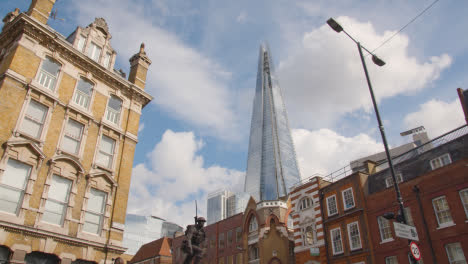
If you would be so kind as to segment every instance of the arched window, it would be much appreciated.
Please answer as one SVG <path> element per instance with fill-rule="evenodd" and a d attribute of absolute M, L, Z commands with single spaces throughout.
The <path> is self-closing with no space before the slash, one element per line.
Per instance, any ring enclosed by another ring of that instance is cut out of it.
<path fill-rule="evenodd" d="M 89 81 L 83 78 L 81 78 L 78 82 L 77 88 L 76 88 L 74 97 L 73 101 L 78 105 L 88 110 L 91 99 L 94 84 Z"/>
<path fill-rule="evenodd" d="M 61 64 L 60 64 L 51 58 L 47 56 L 45 60 L 43 61 L 41 69 L 39 74 L 38 79 L 39 84 L 46 88 L 52 90 L 50 91 L 55 91 L 55 89 L 59 72 L 61 67 Z"/>
<path fill-rule="evenodd" d="M 111 95 L 110 99 L 109 97 L 106 113 L 106 120 L 118 125 L 120 121 L 120 116 L 122 105 L 122 100 L 116 96 L 112 95 Z"/>
<path fill-rule="evenodd" d="M 249 232 L 252 232 L 257 231 L 258 227 L 258 224 L 255 216 L 252 216 L 249 223 Z"/>
<path fill-rule="evenodd" d="M 312 200 L 310 198 L 306 197 L 307 198 L 302 199 L 299 204 L 299 208 L 300 210 L 304 210 L 312 206 L 313 204 Z"/>

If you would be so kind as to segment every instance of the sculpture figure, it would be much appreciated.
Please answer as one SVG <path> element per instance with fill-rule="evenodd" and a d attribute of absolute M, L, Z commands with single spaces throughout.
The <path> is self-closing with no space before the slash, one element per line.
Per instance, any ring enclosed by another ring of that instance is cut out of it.
<path fill-rule="evenodd" d="M 202 245 L 205 240 L 205 232 L 203 228 L 206 221 L 204 217 L 196 217 L 195 221 L 195 225 L 188 225 L 185 234 L 185 238 L 182 245 L 182 250 L 184 253 L 183 264 L 193 264 L 199 264 L 202 258 L 204 253 L 204 249 Z"/>

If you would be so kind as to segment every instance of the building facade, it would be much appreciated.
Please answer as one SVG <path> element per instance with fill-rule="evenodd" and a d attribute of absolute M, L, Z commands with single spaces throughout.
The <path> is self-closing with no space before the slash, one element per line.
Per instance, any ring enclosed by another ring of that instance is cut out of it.
<path fill-rule="evenodd" d="M 301 179 L 297 163 L 295 151 L 290 132 L 287 115 L 278 81 L 274 71 L 273 64 L 270 52 L 266 45 L 261 45 L 259 54 L 259 58 L 256 89 L 253 106 L 246 176 L 245 178 L 244 191 L 250 194 L 257 202 L 278 200 L 281 199 L 286 200 L 289 193 L 289 188 Z"/>
<path fill-rule="evenodd" d="M 465 263 L 468 255 L 468 130 L 466 125 L 430 142 L 432 146 L 429 151 L 422 146 L 413 150 L 409 158 L 400 160 L 397 156 L 396 160 L 395 169 L 400 176 L 400 188 L 404 202 L 406 220 L 407 224 L 415 227 L 420 241 L 416 241 L 420 249 L 424 263 Z M 388 170 L 373 174 L 369 179 L 369 194 L 367 202 L 371 239 L 374 249 L 375 263 L 408 263 L 409 257 L 408 240 L 396 236 L 393 223 L 396 219 L 387 219 L 383 217 L 385 213 L 391 212 L 397 215 L 399 210 L 397 205 L 393 182 L 388 180 L 390 176 Z"/>
<path fill-rule="evenodd" d="M 303 183 L 299 184 L 293 188 L 290 195 L 291 199 L 291 210 L 287 218 L 287 227 L 294 230 L 294 250 L 296 263 L 301 264 L 323 263 L 326 259 L 325 242 L 323 228 L 323 222 L 321 210 L 319 189 L 330 183 L 323 181 L 321 177 L 312 177 Z"/>
<path fill-rule="evenodd" d="M 151 63 L 143 47 L 130 59 L 131 69 L 128 80 L 113 69 L 116 55 L 110 44 L 111 35 L 104 19 L 98 18 L 86 28 L 78 27 L 67 39 L 46 24 L 55 0 L 33 0 L 28 12 L 20 13 L 18 9 L 6 15 L 0 39 L 0 172 L 0 257 L 13 263 L 91 263 L 109 263 L 125 251 L 122 242 L 128 196 L 141 109 L 153 99 L 144 90 L 147 69 Z"/>

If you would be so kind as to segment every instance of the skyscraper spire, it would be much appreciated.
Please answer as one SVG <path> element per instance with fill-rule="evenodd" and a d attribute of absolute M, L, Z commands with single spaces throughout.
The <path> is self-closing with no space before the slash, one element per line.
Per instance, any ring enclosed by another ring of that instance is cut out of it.
<path fill-rule="evenodd" d="M 295 151 L 290 132 L 287 115 L 278 81 L 275 75 L 270 53 L 269 48 L 265 43 L 260 46 L 256 90 L 254 99 L 247 166 L 247 171 L 245 181 L 244 190 L 255 198 L 257 202 L 268 200 L 276 200 L 286 198 L 289 192 L 289 188 L 300 180 L 300 175 L 296 158 Z"/>

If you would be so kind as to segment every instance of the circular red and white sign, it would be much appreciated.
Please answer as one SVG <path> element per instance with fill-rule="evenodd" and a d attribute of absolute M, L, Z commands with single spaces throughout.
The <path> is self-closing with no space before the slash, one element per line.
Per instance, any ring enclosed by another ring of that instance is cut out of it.
<path fill-rule="evenodd" d="M 411 242 L 410 245 L 410 251 L 415 260 L 418 261 L 421 259 L 421 254 L 418 246 L 415 242 Z"/>

